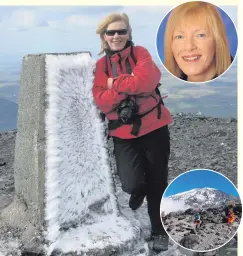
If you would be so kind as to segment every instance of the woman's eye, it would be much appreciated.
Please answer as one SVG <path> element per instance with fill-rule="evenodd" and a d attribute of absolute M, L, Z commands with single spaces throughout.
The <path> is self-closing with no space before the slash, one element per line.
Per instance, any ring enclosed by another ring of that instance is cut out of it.
<path fill-rule="evenodd" d="M 175 39 L 182 39 L 184 37 L 181 35 L 177 35 L 176 34 Z"/>
<path fill-rule="evenodd" d="M 200 33 L 196 35 L 198 37 L 203 38 L 201 37 L 206 37 L 206 34 L 202 33 Z"/>

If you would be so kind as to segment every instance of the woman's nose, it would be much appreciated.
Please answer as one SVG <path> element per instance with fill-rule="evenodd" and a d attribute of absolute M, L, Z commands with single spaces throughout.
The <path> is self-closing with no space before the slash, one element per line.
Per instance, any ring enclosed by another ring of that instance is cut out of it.
<path fill-rule="evenodd" d="M 115 38 L 119 37 L 118 33 L 116 32 L 114 35 Z"/>
<path fill-rule="evenodd" d="M 196 49 L 196 46 L 194 38 L 191 36 L 189 37 L 187 37 L 185 41 L 185 49 L 189 51 Z"/>

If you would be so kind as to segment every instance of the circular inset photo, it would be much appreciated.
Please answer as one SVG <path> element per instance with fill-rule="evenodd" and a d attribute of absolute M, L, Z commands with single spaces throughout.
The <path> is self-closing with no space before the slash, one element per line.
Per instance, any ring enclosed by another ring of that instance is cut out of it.
<path fill-rule="evenodd" d="M 241 200 L 237 189 L 231 181 L 223 175 L 215 171 L 209 170 L 191 170 L 180 175 L 169 184 L 162 197 L 160 208 L 161 221 L 165 230 L 171 239 L 183 248 L 195 252 L 207 252 L 215 250 L 223 246 L 235 237 L 237 231 L 241 221 L 242 209 Z"/>
<path fill-rule="evenodd" d="M 224 73 L 231 65 L 235 57 L 237 51 L 238 41 L 236 29 L 234 24 L 229 16 L 220 8 L 208 2 L 196 1 L 184 3 L 176 7 L 164 17 L 158 29 L 156 42 L 158 55 L 165 68 L 176 77 L 182 80 L 195 83 L 200 82 L 206 82 L 215 79 Z"/>

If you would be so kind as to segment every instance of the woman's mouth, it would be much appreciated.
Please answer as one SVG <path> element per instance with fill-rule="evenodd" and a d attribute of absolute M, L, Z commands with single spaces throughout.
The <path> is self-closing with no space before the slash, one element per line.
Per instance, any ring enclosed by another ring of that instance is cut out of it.
<path fill-rule="evenodd" d="M 200 60 L 201 55 L 194 55 L 192 56 L 183 56 L 182 59 L 187 62 L 193 62 L 198 60 L 199 58 Z"/>

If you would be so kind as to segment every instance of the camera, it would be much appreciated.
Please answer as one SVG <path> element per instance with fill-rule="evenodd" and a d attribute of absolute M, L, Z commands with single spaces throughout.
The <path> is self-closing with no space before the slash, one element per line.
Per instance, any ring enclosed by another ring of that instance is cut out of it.
<path fill-rule="evenodd" d="M 129 121 L 131 121 L 133 116 L 138 113 L 138 107 L 135 101 L 134 101 L 129 98 L 128 98 L 123 101 L 122 101 L 120 105 L 118 106 L 117 111 L 119 118 L 120 121 L 125 124 L 129 123 Z"/>

